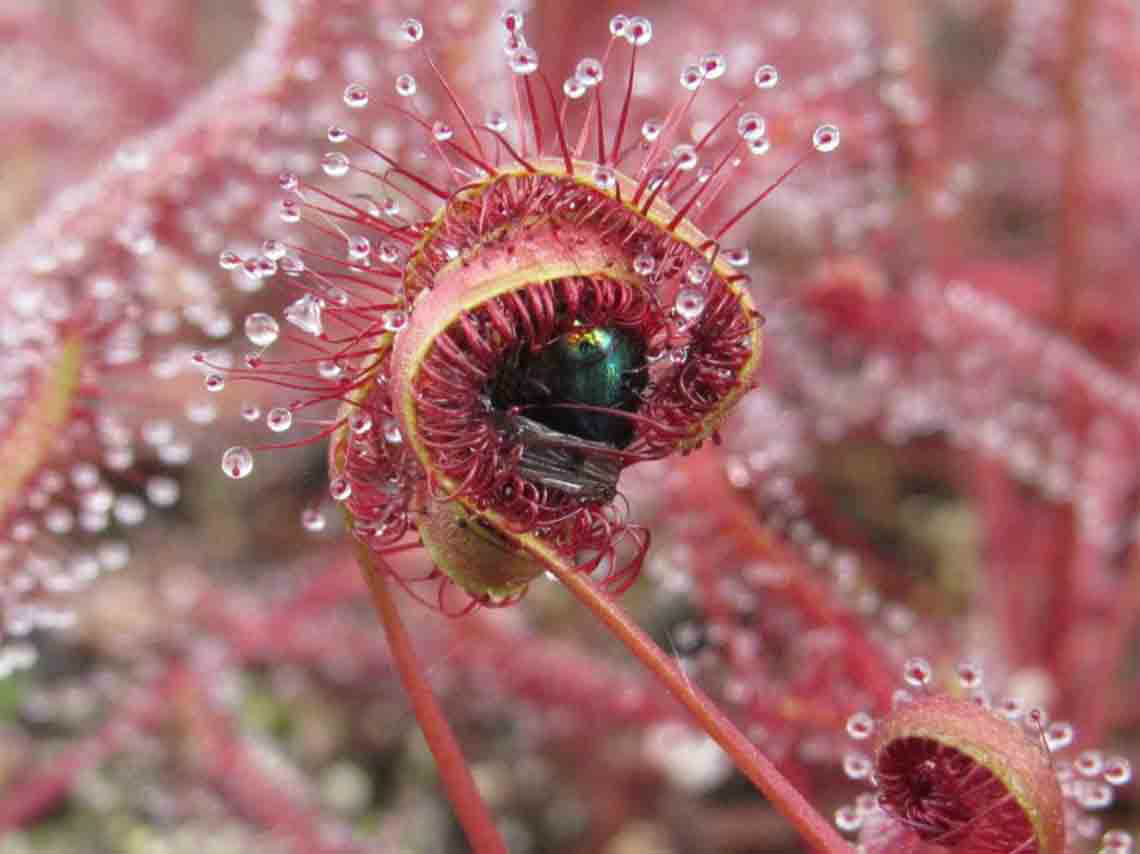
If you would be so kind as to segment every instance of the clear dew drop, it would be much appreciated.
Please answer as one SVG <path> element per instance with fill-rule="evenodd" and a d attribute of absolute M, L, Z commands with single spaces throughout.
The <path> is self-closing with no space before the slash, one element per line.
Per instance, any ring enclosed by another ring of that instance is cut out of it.
<path fill-rule="evenodd" d="M 408 318 L 407 313 L 403 310 L 395 309 L 387 312 L 383 315 L 383 326 L 385 330 L 392 332 L 397 332 L 403 329 L 407 324 Z"/>
<path fill-rule="evenodd" d="M 410 43 L 418 43 L 423 37 L 424 33 L 424 29 L 421 21 L 413 17 L 409 17 L 403 21 L 400 27 L 400 31 L 404 39 Z"/>
<path fill-rule="evenodd" d="M 690 265 L 686 273 L 686 279 L 691 285 L 698 286 L 702 285 L 708 280 L 711 270 L 708 264 L 703 261 L 697 261 Z"/>
<path fill-rule="evenodd" d="M 766 123 L 764 118 L 755 112 L 746 112 L 740 116 L 737 122 L 737 131 L 741 138 L 748 142 L 756 141 L 764 137 L 766 130 Z"/>
<path fill-rule="evenodd" d="M 1075 769 L 1083 776 L 1091 778 L 1096 777 L 1103 773 L 1104 769 L 1104 756 L 1099 750 L 1085 750 L 1079 754 L 1074 762 Z"/>
<path fill-rule="evenodd" d="M 323 155 L 321 162 L 321 167 L 325 174 L 331 177 L 340 177 L 344 175 L 348 172 L 350 163 L 348 156 L 341 152 L 328 152 Z M 287 202 L 293 200 L 283 200 Z"/>
<path fill-rule="evenodd" d="M 305 294 L 285 308 L 284 314 L 287 321 L 302 330 L 314 336 L 320 336 L 323 331 L 323 321 L 322 317 L 323 301 L 311 294 Z"/>
<path fill-rule="evenodd" d="M 680 318 L 687 322 L 691 322 L 700 317 L 704 310 L 706 302 L 705 294 L 700 290 L 692 287 L 686 287 L 679 290 L 674 301 L 674 308 Z"/>
<path fill-rule="evenodd" d="M 402 73 L 395 79 L 395 91 L 402 97 L 410 97 L 416 94 L 417 88 L 417 83 L 413 75 L 406 73 Z"/>
<path fill-rule="evenodd" d="M 932 667 L 926 659 L 919 657 L 911 657 L 904 663 L 903 678 L 908 685 L 914 688 L 926 687 L 931 681 L 933 674 Z"/>
<path fill-rule="evenodd" d="M 276 407 L 269 410 L 266 416 L 266 426 L 273 432 L 280 433 L 289 430 L 292 425 L 293 419 L 292 413 L 288 408 L 282 407 Z"/>
<path fill-rule="evenodd" d="M 1086 782 L 1085 786 L 1077 786 L 1077 802 L 1087 810 L 1104 810 L 1112 805 L 1114 798 L 1113 790 L 1109 785 L 1098 782 Z"/>
<path fill-rule="evenodd" d="M 598 85 L 604 79 L 604 70 L 602 64 L 598 59 L 591 57 L 581 59 L 576 67 L 574 76 L 582 85 L 588 88 Z"/>
<path fill-rule="evenodd" d="M 172 478 L 164 476 L 154 476 L 147 480 L 145 488 L 148 501 L 155 507 L 164 508 L 173 506 L 178 502 L 180 495 L 180 484 Z"/>
<path fill-rule="evenodd" d="M 635 257 L 632 264 L 634 272 L 642 276 L 646 276 L 650 275 L 654 272 L 656 265 L 656 261 L 654 257 L 647 253 L 641 253 Z"/>
<path fill-rule="evenodd" d="M 748 142 L 748 145 L 750 153 L 758 156 L 766 154 L 771 150 L 771 141 L 767 138 L 762 138 Z"/>
<path fill-rule="evenodd" d="M 688 91 L 695 91 L 703 82 L 704 76 L 700 67 L 696 65 L 688 65 L 683 68 L 680 74 L 680 82 L 682 87 Z"/>
<path fill-rule="evenodd" d="M 827 124 L 818 126 L 813 133 L 812 140 L 813 147 L 818 151 L 825 153 L 834 151 L 839 147 L 840 141 L 840 131 L 835 125 Z"/>
<path fill-rule="evenodd" d="M 262 246 L 262 253 L 269 259 L 276 262 L 281 260 L 286 254 L 287 250 L 285 244 L 278 240 L 272 239 L 267 239 Z"/>
<path fill-rule="evenodd" d="M 240 417 L 247 422 L 255 422 L 259 420 L 261 415 L 261 411 L 258 405 L 250 402 L 246 402 L 242 404 L 240 411 Z"/>
<path fill-rule="evenodd" d="M 307 508 L 302 511 L 301 518 L 302 527 L 307 531 L 313 533 L 317 533 L 323 531 L 326 526 L 326 521 L 324 516 L 317 508 Z"/>
<path fill-rule="evenodd" d="M 433 124 L 432 129 L 432 136 L 436 141 L 443 142 L 450 140 L 454 133 L 452 127 L 445 122 L 436 120 Z"/>
<path fill-rule="evenodd" d="M 641 126 L 641 136 L 648 142 L 653 142 L 659 137 L 663 127 L 663 122 L 659 119 L 646 119 Z"/>
<path fill-rule="evenodd" d="M 1100 854 L 1134 854 L 1133 839 L 1132 835 L 1126 831 L 1113 829 L 1104 833 L 1101 839 L 1101 847 Z"/>
<path fill-rule="evenodd" d="M 295 191 L 299 185 L 299 178 L 294 172 L 286 171 L 280 173 L 278 177 L 278 183 L 280 188 L 287 192 Z"/>
<path fill-rule="evenodd" d="M 317 365 L 317 372 L 320 377 L 327 380 L 333 380 L 339 378 L 343 373 L 343 368 L 340 362 L 336 360 L 321 360 Z"/>
<path fill-rule="evenodd" d="M 1062 721 L 1055 721 L 1046 728 L 1044 738 L 1046 745 L 1050 751 L 1055 752 L 1070 746 L 1074 740 L 1075 732 L 1073 727 L 1070 723 Z"/>
<path fill-rule="evenodd" d="M 733 248 L 722 251 L 721 256 L 730 266 L 739 268 L 748 266 L 750 262 L 750 250 L 746 248 Z"/>
<path fill-rule="evenodd" d="M 709 80 L 714 80 L 723 76 L 727 69 L 726 61 L 723 55 L 717 52 L 711 52 L 702 56 L 698 63 L 705 78 Z"/>
<path fill-rule="evenodd" d="M 593 168 L 591 176 L 593 183 L 602 190 L 612 190 L 616 183 L 616 178 L 614 170 L 606 166 L 598 165 Z"/>
<path fill-rule="evenodd" d="M 699 159 L 694 145 L 683 143 L 674 147 L 672 151 L 672 155 L 678 170 L 683 171 L 691 171 L 698 165 Z"/>
<path fill-rule="evenodd" d="M 609 31 L 613 37 L 624 37 L 630 24 L 629 18 L 621 13 L 612 17 L 609 22 Z"/>
<path fill-rule="evenodd" d="M 576 77 L 567 77 L 563 84 L 563 91 L 566 96 L 572 100 L 576 100 L 584 96 L 587 91 L 587 87 L 582 84 Z"/>
<path fill-rule="evenodd" d="M 753 81 L 756 87 L 760 89 L 769 89 L 774 87 L 778 84 L 779 78 L 779 73 L 775 66 L 769 64 L 765 64 L 756 69 L 753 77 Z"/>
<path fill-rule="evenodd" d="M 333 479 L 330 483 L 329 488 L 329 493 L 333 500 L 340 502 L 348 499 L 352 493 L 352 489 L 350 481 L 345 477 L 341 476 Z"/>
<path fill-rule="evenodd" d="M 534 73 L 538 68 L 538 56 L 537 51 L 530 47 L 524 46 L 512 54 L 509 61 L 509 66 L 512 72 L 519 75 L 528 75 Z"/>
<path fill-rule="evenodd" d="M 228 449 L 223 453 L 221 464 L 223 472 L 230 478 L 239 479 L 247 477 L 253 471 L 253 456 L 247 447 L 235 446 Z"/>
<path fill-rule="evenodd" d="M 243 260 L 240 255 L 230 250 L 223 250 L 219 256 L 219 266 L 225 270 L 232 270 L 242 266 Z"/>
<path fill-rule="evenodd" d="M 1106 759 L 1103 775 L 1105 780 L 1113 786 L 1122 786 L 1128 784 L 1132 779 L 1132 771 L 1130 763 L 1126 758 L 1119 756 L 1114 756 Z"/>
<path fill-rule="evenodd" d="M 491 110 L 486 115 L 484 125 L 490 130 L 496 133 L 504 133 L 508 128 L 509 124 L 504 114 L 498 110 Z"/>
<path fill-rule="evenodd" d="M 853 780 L 860 780 L 867 779 L 870 775 L 873 768 L 871 760 L 865 755 L 856 751 L 851 751 L 844 756 L 843 763 L 843 769 L 846 776 Z"/>
<path fill-rule="evenodd" d="M 395 264 L 399 259 L 399 249 L 393 244 L 389 243 L 385 243 L 380 246 L 378 254 L 379 259 L 382 263 L 389 264 Z"/>
<path fill-rule="evenodd" d="M 857 740 L 864 740 L 870 737 L 874 729 L 874 721 L 868 713 L 864 712 L 856 712 L 849 717 L 846 723 L 846 731 L 850 738 Z"/>
<path fill-rule="evenodd" d="M 351 414 L 348 418 L 348 428 L 353 434 L 358 436 L 367 434 L 372 429 L 372 420 L 369 413 L 358 411 Z"/>
<path fill-rule="evenodd" d="M 344 128 L 338 125 L 331 125 L 327 131 L 327 138 L 330 143 L 338 144 L 348 139 L 348 133 Z"/>
<path fill-rule="evenodd" d="M 221 392 L 225 387 L 225 379 L 223 375 L 218 373 L 211 373 L 206 375 L 204 382 L 205 389 L 210 392 Z"/>
<path fill-rule="evenodd" d="M 402 443 L 403 437 L 398 422 L 393 418 L 388 417 L 383 421 L 383 432 L 385 440 L 391 444 L 398 444 Z"/>
<path fill-rule="evenodd" d="M 640 16 L 636 16 L 629 21 L 625 33 L 627 40 L 632 44 L 639 47 L 648 44 L 652 38 L 653 32 L 652 24 L 647 18 Z"/>
<path fill-rule="evenodd" d="M 244 320 L 244 331 L 247 338 L 255 346 L 263 348 L 272 345 L 277 339 L 279 335 L 279 326 L 277 320 L 268 314 L 259 312 L 249 314 Z"/>
<path fill-rule="evenodd" d="M 956 669 L 959 683 L 963 688 L 971 690 L 976 689 L 981 687 L 984 676 L 984 672 L 981 665 L 973 661 L 962 661 L 957 664 Z"/>
<path fill-rule="evenodd" d="M 522 29 L 525 19 L 522 12 L 515 9 L 508 9 L 501 14 L 501 20 L 506 30 L 511 33 L 517 33 Z"/>
<path fill-rule="evenodd" d="M 863 816 L 854 805 L 847 804 L 836 809 L 835 816 L 835 823 L 837 828 L 841 831 L 847 833 L 853 833 L 859 830 L 862 826 L 864 820 Z"/>
<path fill-rule="evenodd" d="M 368 238 L 360 235 L 350 237 L 347 246 L 347 255 L 349 260 L 358 261 L 366 260 L 371 255 L 371 244 Z"/>
<path fill-rule="evenodd" d="M 355 109 L 359 109 L 367 106 L 369 99 L 369 93 L 367 88 L 361 84 L 357 83 L 350 83 L 345 89 L 343 95 L 343 101 L 349 107 Z"/>

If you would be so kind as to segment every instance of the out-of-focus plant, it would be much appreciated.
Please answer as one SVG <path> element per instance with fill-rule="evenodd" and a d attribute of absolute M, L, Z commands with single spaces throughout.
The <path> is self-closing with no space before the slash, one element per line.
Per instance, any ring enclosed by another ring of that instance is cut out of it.
<path fill-rule="evenodd" d="M 3 503 L 0 813 L 9 848 L 172 845 L 307 850 L 419 850 L 462 844 L 436 801 L 393 674 L 400 673 L 474 849 L 749 850 L 798 844 L 744 779 L 754 780 L 816 850 L 843 850 L 821 812 L 866 851 L 1130 851 L 1135 820 L 1140 592 L 1140 342 L 1137 10 L 1121 1 L 830 4 L 547 4 L 508 13 L 492 4 L 263 3 L 255 31 L 253 13 L 110 1 L 72 12 L 23 6 L 0 17 L 11 38 L 0 60 L 24 74 L 0 99 L 9 135 L 4 260 L 0 499 Z M 641 677 L 566 600 L 567 587 L 631 645 L 657 678 Z M 245 54 L 205 85 L 220 42 Z M 444 613 L 441 617 L 388 587 L 393 580 Z M 384 619 L 386 646 L 366 610 L 371 595 Z M 627 617 L 597 586 L 623 593 Z"/>

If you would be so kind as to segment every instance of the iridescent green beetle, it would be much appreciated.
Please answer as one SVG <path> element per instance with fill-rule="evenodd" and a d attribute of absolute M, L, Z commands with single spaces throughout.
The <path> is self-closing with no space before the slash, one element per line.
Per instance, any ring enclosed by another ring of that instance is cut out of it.
<path fill-rule="evenodd" d="M 619 414 L 575 408 L 575 404 L 629 412 L 635 411 L 646 382 L 645 348 L 633 334 L 619 328 L 580 327 L 560 337 L 535 353 L 517 352 L 497 379 L 491 400 L 505 428 L 513 434 L 523 449 L 519 470 L 536 481 L 583 498 L 604 500 L 613 496 L 621 466 L 619 451 L 629 445 L 635 435 L 632 421 Z"/>

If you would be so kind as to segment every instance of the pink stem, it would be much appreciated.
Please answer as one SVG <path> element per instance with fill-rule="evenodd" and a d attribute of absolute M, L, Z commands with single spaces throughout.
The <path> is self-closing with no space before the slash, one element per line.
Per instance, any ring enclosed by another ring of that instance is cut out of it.
<path fill-rule="evenodd" d="M 851 848 L 824 817 L 819 814 L 799 791 L 716 706 L 708 697 L 690 682 L 674 663 L 614 600 L 599 590 L 573 566 L 544 553 L 539 557 L 571 593 L 582 603 L 634 654 L 695 717 L 701 726 L 726 752 L 740 771 L 747 776 L 815 851 L 851 854 Z"/>
<path fill-rule="evenodd" d="M 507 849 L 477 789 L 461 749 L 424 675 L 422 668 L 386 583 L 384 573 L 389 571 L 386 565 L 374 566 L 370 555 L 361 565 L 372 596 L 372 601 L 385 633 L 394 662 L 419 724 L 436 762 L 441 781 L 473 850 L 490 854 L 506 854 Z"/>

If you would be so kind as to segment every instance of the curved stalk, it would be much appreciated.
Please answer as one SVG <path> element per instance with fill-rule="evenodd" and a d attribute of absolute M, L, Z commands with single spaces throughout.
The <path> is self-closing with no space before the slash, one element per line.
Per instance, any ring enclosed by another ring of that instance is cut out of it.
<path fill-rule="evenodd" d="M 686 678 L 675 664 L 614 600 L 599 590 L 577 569 L 544 550 L 540 556 L 550 570 L 665 686 L 696 718 L 702 729 L 722 747 L 739 770 L 749 778 L 815 851 L 851 854 L 852 849 L 825 818 L 819 814 L 799 791 L 716 706 L 709 698 Z"/>
<path fill-rule="evenodd" d="M 361 560 L 361 566 L 370 590 L 373 604 L 382 626 L 402 684 L 412 704 L 413 710 L 433 756 L 447 796 L 474 852 L 482 854 L 506 854 L 507 849 L 477 789 L 461 749 L 423 673 L 423 669 L 383 576 L 387 566 L 376 567 L 371 560 Z"/>

